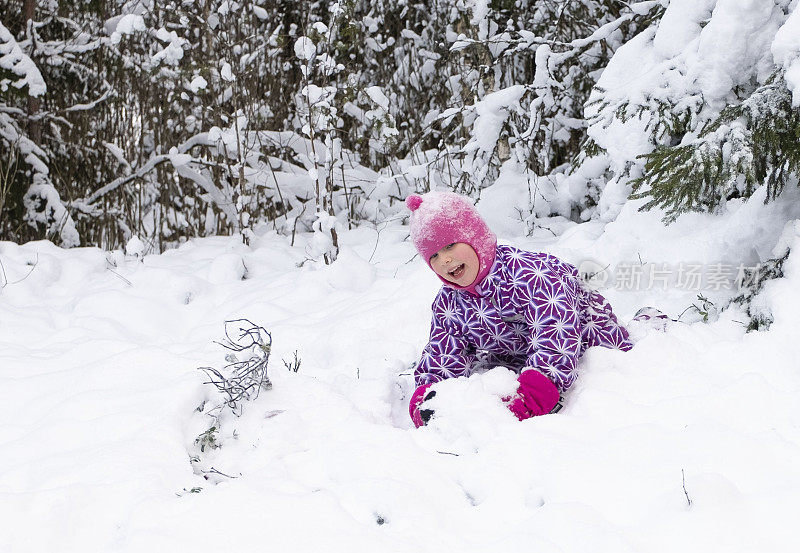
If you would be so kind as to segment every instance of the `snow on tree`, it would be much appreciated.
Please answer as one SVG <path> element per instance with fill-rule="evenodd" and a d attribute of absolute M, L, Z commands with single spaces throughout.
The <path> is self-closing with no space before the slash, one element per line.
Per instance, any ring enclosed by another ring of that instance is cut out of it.
<path fill-rule="evenodd" d="M 685 211 L 715 211 L 729 199 L 750 197 L 760 186 L 767 186 L 767 200 L 774 199 L 788 182 L 796 182 L 800 160 L 797 145 L 800 134 L 800 119 L 792 91 L 796 86 L 795 77 L 789 76 L 800 51 L 790 30 L 796 26 L 797 2 L 738 2 L 727 0 L 707 0 L 703 2 L 672 0 L 652 25 L 619 49 L 601 76 L 587 106 L 588 138 L 573 175 L 589 170 L 589 175 L 611 183 L 604 190 L 594 189 L 585 215 L 613 219 L 632 191 L 634 199 L 648 198 L 642 209 L 663 208 L 665 221 L 672 221 Z"/>
<path fill-rule="evenodd" d="M 65 247 L 78 245 L 79 238 L 73 219 L 63 204 L 60 196 L 50 179 L 49 156 L 38 144 L 39 127 L 38 114 L 39 98 L 47 93 L 47 86 L 38 66 L 25 51 L 38 52 L 48 44 L 37 44 L 33 38 L 36 32 L 30 24 L 26 26 L 27 39 L 20 44 L 6 27 L 0 21 L 0 101 L 0 142 L 4 151 L 0 167 L 0 213 L 6 208 L 22 215 L 22 222 L 36 229 L 38 225 L 45 230 L 47 236 L 57 240 Z M 27 169 L 21 168 L 20 160 L 24 162 Z M 30 183 L 25 190 L 25 179 Z M 22 110 L 23 103 L 28 110 Z"/>
<path fill-rule="evenodd" d="M 59 241 L 117 247 L 136 234 L 152 249 L 164 249 L 196 235 L 238 232 L 246 242 L 256 227 L 268 225 L 293 240 L 298 232 L 321 233 L 309 254 L 331 260 L 336 256 L 337 229 L 384 221 L 402 214 L 401 200 L 409 193 L 442 186 L 500 206 L 532 229 L 549 217 L 613 220 L 630 195 L 674 218 L 685 210 L 713 210 L 730 197 L 747 197 L 765 183 L 771 199 L 795 179 L 798 92 L 800 88 L 797 1 L 739 3 L 731 0 L 617 2 L 612 0 L 498 1 L 428 0 L 301 2 L 143 2 L 117 1 L 69 6 L 51 2 L 38 5 L 29 26 L 17 16 L 3 18 L 2 126 L 5 145 L 13 142 L 15 154 L 2 162 L 14 185 L 5 197 L 3 237 L 21 240 L 64 232 Z"/>

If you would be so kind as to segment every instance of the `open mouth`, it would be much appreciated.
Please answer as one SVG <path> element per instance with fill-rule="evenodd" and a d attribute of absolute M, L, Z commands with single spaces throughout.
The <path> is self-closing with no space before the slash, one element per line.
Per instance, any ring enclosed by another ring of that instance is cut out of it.
<path fill-rule="evenodd" d="M 460 279 L 463 275 L 465 271 L 465 264 L 461 263 L 452 270 L 448 272 L 449 275 L 455 280 L 456 280 Z"/>

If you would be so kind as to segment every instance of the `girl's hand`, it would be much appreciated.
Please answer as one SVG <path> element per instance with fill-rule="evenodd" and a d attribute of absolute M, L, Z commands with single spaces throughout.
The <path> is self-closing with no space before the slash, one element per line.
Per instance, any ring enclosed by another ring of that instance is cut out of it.
<path fill-rule="evenodd" d="M 417 428 L 428 423 L 434 412 L 432 409 L 421 409 L 421 404 L 426 401 L 434 397 L 437 393 L 433 390 L 429 390 L 431 384 L 427 384 L 417 388 L 411 398 L 409 405 L 409 413 L 413 422 Z"/>
<path fill-rule="evenodd" d="M 518 377 L 519 386 L 515 396 L 508 398 L 504 398 L 510 411 L 520 420 L 550 413 L 555 407 L 560 397 L 558 389 L 545 375 L 534 369 L 525 369 Z"/>

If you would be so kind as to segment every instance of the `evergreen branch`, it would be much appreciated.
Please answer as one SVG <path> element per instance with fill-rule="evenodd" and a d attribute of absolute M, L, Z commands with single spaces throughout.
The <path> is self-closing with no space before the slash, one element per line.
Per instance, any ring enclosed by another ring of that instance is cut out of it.
<path fill-rule="evenodd" d="M 674 146 L 657 146 L 653 152 L 640 156 L 645 162 L 643 175 L 631 181 L 633 186 L 632 199 L 651 198 L 641 209 L 646 210 L 659 207 L 666 209 L 665 223 L 673 222 L 681 213 L 688 211 L 715 211 L 726 199 L 750 197 L 763 183 L 768 187 L 766 201 L 773 200 L 780 194 L 791 177 L 800 174 L 800 111 L 792 107 L 791 95 L 782 76 L 777 74 L 740 104 L 727 107 L 720 112 L 719 116 L 704 127 L 697 138 L 686 144 Z"/>

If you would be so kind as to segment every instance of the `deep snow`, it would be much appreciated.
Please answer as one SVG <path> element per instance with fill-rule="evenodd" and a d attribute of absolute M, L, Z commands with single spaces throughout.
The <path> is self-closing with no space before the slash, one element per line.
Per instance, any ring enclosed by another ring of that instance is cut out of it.
<path fill-rule="evenodd" d="M 745 333 L 743 312 L 732 308 L 706 325 L 689 309 L 699 291 L 678 289 L 602 290 L 624 322 L 642 305 L 653 305 L 682 320 L 662 332 L 639 328 L 640 339 L 631 353 L 592 348 L 581 362 L 581 374 L 560 414 L 518 422 L 496 399 L 514 383 L 505 369 L 438 384 L 437 415 L 430 426 L 414 431 L 405 409 L 412 388 L 411 368 L 427 338 L 431 303 L 440 282 L 415 255 L 404 227 L 397 224 L 377 231 L 363 228 L 343 233 L 341 257 L 331 267 L 305 258 L 303 244 L 290 249 L 285 238 L 263 231 L 248 248 L 234 238 L 195 239 L 176 250 L 142 257 L 88 248 L 61 250 L 48 243 L 1 244 L 0 345 L 0 403 L 11 418 L 0 438 L 0 550 L 13 552 L 86 551 L 457 551 L 534 550 L 538 552 L 797 551 L 800 543 L 794 524 L 800 508 L 800 372 L 796 331 L 800 318 L 800 258 L 789 256 L 786 277 L 767 286 L 760 300 L 776 319 L 769 331 Z M 558 240 L 545 230 L 507 240 L 517 246 L 550 251 L 575 264 L 591 259 L 600 264 L 748 263 L 768 258 L 782 231 L 786 245 L 799 245 L 800 228 L 762 223 L 800 217 L 790 190 L 776 202 L 765 207 L 759 198 L 730 204 L 725 215 L 686 215 L 668 228 L 658 224 L 660 213 L 638 213 L 630 201 L 614 223 L 562 223 L 568 229 Z M 222 448 L 200 452 L 195 440 L 213 421 L 197 407 L 216 396 L 197 367 L 225 364 L 219 341 L 225 320 L 246 317 L 272 331 L 271 389 L 245 405 L 241 417 L 225 414 L 217 436 Z M 493 212 L 484 214 L 494 228 L 513 228 L 514 223 Z M 297 374 L 282 366 L 296 349 L 303 364 Z M 700 290 L 720 306 L 731 290 Z"/>

